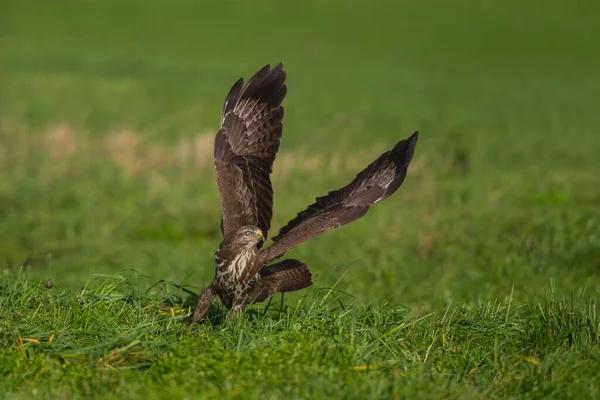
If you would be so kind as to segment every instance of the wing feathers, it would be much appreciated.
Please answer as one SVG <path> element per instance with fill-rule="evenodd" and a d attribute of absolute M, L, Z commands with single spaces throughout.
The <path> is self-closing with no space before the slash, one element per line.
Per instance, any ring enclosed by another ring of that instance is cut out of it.
<path fill-rule="evenodd" d="M 198 298 L 197 302 L 192 319 L 192 324 L 197 323 L 201 319 L 205 317 L 209 310 L 212 302 L 216 294 L 215 288 L 213 286 L 213 281 L 203 292 L 202 292 Z"/>
<path fill-rule="evenodd" d="M 226 97 L 222 113 L 221 124 L 222 126 L 224 122 L 225 117 L 228 113 L 232 111 L 236 104 L 239 97 L 240 92 L 243 86 L 243 78 L 240 78 L 232 87 Z"/>
<path fill-rule="evenodd" d="M 236 82 L 227 95 L 223 109 L 221 130 L 216 134 L 214 156 L 223 214 L 222 229 L 224 237 L 243 225 L 258 225 L 266 236 L 269 229 L 272 216 L 273 193 L 269 175 L 279 147 L 282 130 L 283 109 L 281 105 L 287 91 L 285 84 L 286 75 L 282 63 L 271 69 L 268 64 L 258 71 L 244 87 L 242 78 Z"/>
<path fill-rule="evenodd" d="M 311 272 L 305 264 L 295 259 L 288 259 L 264 268 L 260 270 L 261 279 L 257 281 L 257 285 L 253 290 L 254 302 L 264 301 L 275 293 L 296 291 L 307 287 L 313 284 Z"/>
<path fill-rule="evenodd" d="M 341 189 L 329 192 L 327 195 L 317 198 L 315 202 L 299 214 L 280 230 L 279 234 L 273 238 L 273 244 L 268 248 L 260 252 L 265 263 L 279 257 L 293 247 L 329 229 L 336 228 L 356 220 L 365 215 L 370 206 L 387 198 L 399 188 L 405 178 L 408 166 L 412 159 L 418 138 L 418 131 L 407 139 L 398 142 L 393 149 L 384 153 L 357 175 L 351 183 Z"/>

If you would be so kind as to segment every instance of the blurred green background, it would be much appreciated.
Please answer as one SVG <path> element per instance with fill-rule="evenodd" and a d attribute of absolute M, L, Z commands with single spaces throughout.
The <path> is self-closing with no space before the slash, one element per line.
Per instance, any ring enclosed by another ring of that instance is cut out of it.
<path fill-rule="evenodd" d="M 212 144 L 225 94 L 238 77 L 248 78 L 264 64 L 283 61 L 288 72 L 283 141 L 274 169 L 275 209 L 274 232 L 318 196 L 343 185 L 375 157 L 418 128 L 422 135 L 404 187 L 358 222 L 310 241 L 288 254 L 309 264 L 317 279 L 312 291 L 334 286 L 363 303 L 393 302 L 428 309 L 452 300 L 469 303 L 484 298 L 509 296 L 514 285 L 515 298 L 522 300 L 554 282 L 559 290 L 571 291 L 585 286 L 593 293 L 600 291 L 600 119 L 597 114 L 600 99 L 598 2 L 457 0 L 395 1 L 150 1 L 18 1 L 4 2 L 0 25 L 0 267 L 6 279 L 24 266 L 32 280 L 52 278 L 56 285 L 76 288 L 86 283 L 93 272 L 132 275 L 148 286 L 161 279 L 179 282 L 198 290 L 213 277 L 213 253 L 220 241 L 218 194 L 212 170 Z"/>

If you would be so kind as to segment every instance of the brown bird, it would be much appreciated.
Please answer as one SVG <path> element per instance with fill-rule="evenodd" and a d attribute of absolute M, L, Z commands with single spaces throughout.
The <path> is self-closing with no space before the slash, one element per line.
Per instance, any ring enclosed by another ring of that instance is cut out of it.
<path fill-rule="evenodd" d="M 285 83 L 286 74 L 281 63 L 272 69 L 267 65 L 257 72 L 244 87 L 242 78 L 235 83 L 226 98 L 221 117 L 221 127 L 215 138 L 214 157 L 222 211 L 221 229 L 224 239 L 215 254 L 215 277 L 199 297 L 192 321 L 196 322 L 206 315 L 215 296 L 218 295 L 227 308 L 232 310 L 232 316 L 241 311 L 249 304 L 266 300 L 275 293 L 296 291 L 312 285 L 312 274 L 305 264 L 297 260 L 288 259 L 271 265 L 267 265 L 295 246 L 330 229 L 350 223 L 366 214 L 370 206 L 388 197 L 397 190 L 404 180 L 417 143 L 418 131 L 377 158 L 348 185 L 319 198 L 282 228 L 269 247 L 261 249 L 269 231 L 272 217 L 273 193 L 270 176 L 282 134 L 283 108 L 281 104 L 287 92 Z"/>

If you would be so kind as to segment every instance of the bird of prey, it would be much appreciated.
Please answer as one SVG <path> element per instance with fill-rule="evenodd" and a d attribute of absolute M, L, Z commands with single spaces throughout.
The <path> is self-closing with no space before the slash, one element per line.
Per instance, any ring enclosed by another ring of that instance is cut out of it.
<path fill-rule="evenodd" d="M 215 296 L 219 296 L 233 317 L 251 303 L 264 301 L 277 292 L 289 292 L 305 288 L 313 284 L 312 275 L 306 264 L 294 259 L 289 259 L 269 265 L 297 245 L 330 229 L 336 228 L 356 220 L 366 214 L 370 206 L 387 198 L 403 183 L 417 143 L 418 132 L 399 142 L 390 150 L 385 152 L 358 174 L 352 182 L 317 199 L 281 229 L 269 247 L 262 249 L 271 225 L 273 201 L 273 193 L 270 177 L 282 134 L 283 108 L 281 104 L 287 92 L 285 82 L 286 74 L 281 63 L 273 68 L 267 65 L 261 69 L 244 85 L 241 78 L 233 86 L 226 97 L 221 116 L 221 127 L 215 137 L 214 158 L 222 211 L 221 229 L 223 240 L 215 254 L 215 277 L 200 295 L 192 319 L 193 324 L 206 315 Z"/>

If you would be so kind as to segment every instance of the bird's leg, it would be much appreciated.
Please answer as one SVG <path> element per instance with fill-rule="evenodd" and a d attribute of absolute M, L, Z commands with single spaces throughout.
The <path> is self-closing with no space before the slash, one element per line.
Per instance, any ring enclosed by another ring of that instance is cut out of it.
<path fill-rule="evenodd" d="M 194 324 L 198 322 L 201 319 L 205 317 L 209 310 L 212 302 L 216 294 L 213 286 L 213 282 L 203 291 L 199 297 L 196 305 L 191 323 Z"/>

